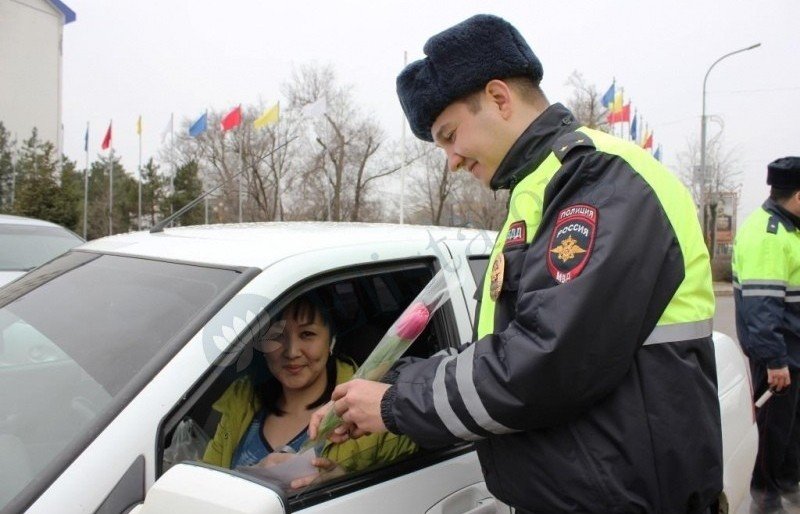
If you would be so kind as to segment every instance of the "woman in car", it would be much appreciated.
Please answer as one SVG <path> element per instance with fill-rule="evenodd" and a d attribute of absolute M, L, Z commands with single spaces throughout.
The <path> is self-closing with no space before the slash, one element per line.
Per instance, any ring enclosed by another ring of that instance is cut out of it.
<path fill-rule="evenodd" d="M 329 401 L 335 386 L 350 379 L 357 368 L 351 360 L 336 355 L 333 323 L 328 311 L 314 293 L 297 298 L 284 308 L 261 341 L 254 348 L 263 355 L 264 362 L 256 356 L 251 366 L 253 372 L 231 384 L 212 407 L 222 414 L 214 436 L 208 445 L 203 458 L 205 463 L 232 468 L 254 465 L 268 466 L 282 461 L 290 454 L 298 451 L 308 438 L 307 428 L 312 412 Z M 336 444 L 327 442 L 314 464 L 321 471 L 358 471 L 378 462 L 389 462 L 415 451 L 417 446 L 407 438 L 385 433 Z M 295 487 L 310 483 L 313 476 L 291 483 Z"/>

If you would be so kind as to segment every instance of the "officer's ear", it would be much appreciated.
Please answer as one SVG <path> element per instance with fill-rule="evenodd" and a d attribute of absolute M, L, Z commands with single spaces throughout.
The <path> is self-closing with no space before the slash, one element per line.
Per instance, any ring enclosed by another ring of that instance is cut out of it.
<path fill-rule="evenodd" d="M 484 92 L 493 106 L 499 110 L 501 117 L 506 120 L 510 118 L 512 111 L 512 92 L 508 83 L 502 80 L 494 79 L 485 84 Z"/>

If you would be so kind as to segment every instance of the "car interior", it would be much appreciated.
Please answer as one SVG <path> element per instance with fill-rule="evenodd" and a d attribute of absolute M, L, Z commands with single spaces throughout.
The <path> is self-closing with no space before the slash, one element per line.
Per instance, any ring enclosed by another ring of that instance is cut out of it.
<path fill-rule="evenodd" d="M 336 354 L 350 358 L 360 366 L 390 327 L 433 276 L 434 270 L 431 261 L 419 261 L 346 272 L 315 278 L 300 284 L 270 306 L 261 316 L 272 316 L 298 296 L 310 292 L 320 298 L 329 309 L 336 331 Z M 202 430 L 206 438 L 213 438 L 220 415 L 210 407 L 220 397 L 230 384 L 248 371 L 241 364 L 264 366 L 263 360 L 257 352 L 254 356 L 252 345 L 268 328 L 268 322 L 260 330 L 243 332 L 244 339 L 239 346 L 244 358 L 233 358 L 224 366 L 213 366 L 208 375 L 183 404 L 177 406 L 162 425 L 163 442 L 158 446 L 163 456 L 170 458 L 162 460 L 158 475 L 169 469 L 174 453 L 170 449 L 175 428 L 181 420 L 191 419 L 194 426 Z M 436 313 L 424 331 L 406 352 L 404 356 L 425 357 L 459 344 L 451 306 L 448 301 Z M 332 488 L 338 491 L 361 487 L 366 482 L 380 481 L 414 469 L 415 464 L 405 462 L 401 465 L 383 466 L 379 473 L 370 470 L 321 484 L 318 488 L 330 496 Z M 431 459 L 442 458 L 445 452 L 421 451 L 404 460 L 418 460 L 417 467 L 430 464 Z M 302 495 L 295 494 L 295 500 L 305 505 L 314 503 L 314 494 L 304 490 Z M 256 322 L 250 325 L 261 326 Z"/>

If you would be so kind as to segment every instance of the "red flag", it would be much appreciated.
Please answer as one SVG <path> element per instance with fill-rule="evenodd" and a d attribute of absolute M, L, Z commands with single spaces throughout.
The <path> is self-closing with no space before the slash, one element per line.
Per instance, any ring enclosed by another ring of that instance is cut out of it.
<path fill-rule="evenodd" d="M 643 144 L 643 148 L 646 149 L 652 149 L 653 145 L 653 134 L 651 131 Z"/>
<path fill-rule="evenodd" d="M 112 126 L 111 121 L 103 140 L 101 145 L 101 149 L 105 150 L 109 148 L 111 144 L 112 136 Z"/>
<path fill-rule="evenodd" d="M 616 112 L 610 112 L 607 117 L 608 124 L 613 124 L 623 122 L 630 122 L 630 102 L 622 107 L 622 109 Z"/>
<path fill-rule="evenodd" d="M 221 124 L 222 131 L 226 131 L 234 128 L 241 124 L 241 106 L 238 106 L 229 113 L 222 119 Z"/>

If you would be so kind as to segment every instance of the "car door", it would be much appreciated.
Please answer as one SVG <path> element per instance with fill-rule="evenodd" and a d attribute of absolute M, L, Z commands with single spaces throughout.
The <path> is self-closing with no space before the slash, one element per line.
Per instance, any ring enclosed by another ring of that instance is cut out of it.
<path fill-rule="evenodd" d="M 286 512 L 337 513 L 370 512 L 452 514 L 489 511 L 480 509 L 495 509 L 495 499 L 486 491 L 477 457 L 470 444 L 464 443 L 453 447 L 431 452 L 409 461 L 354 476 L 298 494 L 294 492 L 286 493 L 285 508 Z M 275 264 L 264 271 L 257 281 L 262 289 L 258 292 L 265 305 L 282 296 L 302 283 L 306 286 L 310 278 L 332 272 L 357 273 L 360 267 L 379 268 L 383 265 L 397 266 L 403 263 L 426 262 L 444 271 L 451 299 L 448 313 L 456 328 L 453 345 L 469 338 L 470 321 L 460 279 L 449 251 L 442 242 L 425 242 L 413 243 L 403 242 L 379 245 L 363 245 L 302 254 Z M 221 350 L 234 360 L 238 359 L 235 350 L 239 336 L 248 332 L 248 326 L 241 322 L 237 328 L 236 319 L 247 320 L 249 307 L 242 306 L 240 312 L 229 312 L 228 347 Z M 216 467 L 216 472 L 227 475 L 236 473 Z M 143 512 L 157 512 L 150 509 L 146 500 Z M 161 486 L 156 482 L 155 491 Z"/>

